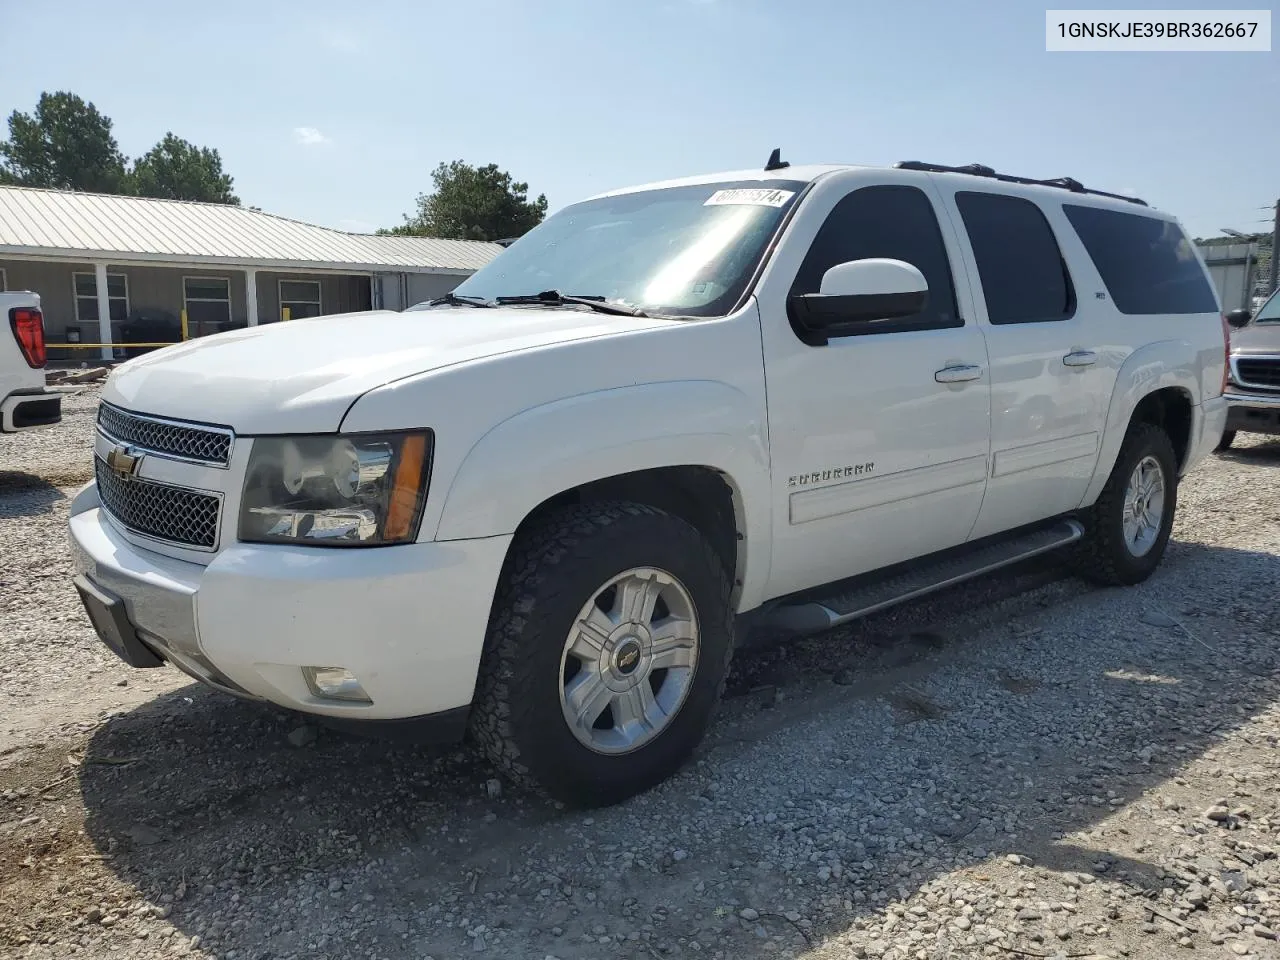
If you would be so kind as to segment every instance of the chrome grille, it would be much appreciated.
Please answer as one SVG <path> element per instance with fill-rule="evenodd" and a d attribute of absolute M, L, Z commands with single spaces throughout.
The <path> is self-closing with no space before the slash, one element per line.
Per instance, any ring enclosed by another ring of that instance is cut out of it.
<path fill-rule="evenodd" d="M 135 445 L 145 450 L 210 464 L 225 465 L 229 462 L 232 434 L 228 429 L 184 424 L 132 413 L 125 411 L 106 403 L 101 403 L 98 412 L 98 424 L 102 432 L 113 439 Z"/>
<path fill-rule="evenodd" d="M 1280 358 L 1259 358 L 1237 357 L 1235 361 L 1237 381 L 1243 385 L 1280 390 Z"/>
<path fill-rule="evenodd" d="M 98 492 L 103 505 L 109 513 L 128 529 L 137 533 L 176 544 L 203 549 L 213 549 L 217 541 L 220 499 L 211 495 L 141 479 L 123 479 L 107 467 L 100 458 L 94 457 Z"/>

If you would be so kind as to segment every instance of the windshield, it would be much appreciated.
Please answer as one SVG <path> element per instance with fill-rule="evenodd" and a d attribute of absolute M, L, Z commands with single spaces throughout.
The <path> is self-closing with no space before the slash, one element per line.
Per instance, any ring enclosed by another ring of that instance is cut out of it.
<path fill-rule="evenodd" d="M 737 304 L 776 229 L 804 187 L 804 182 L 771 180 L 712 183 L 655 189 L 586 201 L 570 206 L 553 215 L 456 288 L 454 295 L 494 301 L 499 297 L 534 295 L 555 290 L 567 296 L 595 297 L 636 307 L 648 313 L 693 316 L 724 316 Z"/>
<path fill-rule="evenodd" d="M 1259 323 L 1280 323 L 1280 290 L 1277 290 L 1263 305 L 1258 311 L 1254 322 Z"/>

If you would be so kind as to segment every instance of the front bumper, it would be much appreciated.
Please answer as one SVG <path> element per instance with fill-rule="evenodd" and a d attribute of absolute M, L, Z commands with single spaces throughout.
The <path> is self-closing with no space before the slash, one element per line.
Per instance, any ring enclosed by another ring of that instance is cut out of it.
<path fill-rule="evenodd" d="M 1280 435 L 1280 394 L 1256 394 L 1233 391 L 1224 395 L 1228 403 L 1227 430 L 1276 435 Z"/>
<path fill-rule="evenodd" d="M 466 708 L 471 702 L 494 592 L 511 536 L 348 550 L 237 543 L 219 553 L 207 566 L 174 559 L 140 548 L 123 537 L 101 509 L 91 484 L 74 502 L 70 524 L 75 571 L 107 596 L 120 599 L 129 624 L 146 647 L 197 679 L 230 693 L 265 700 L 289 709 L 351 721 L 400 720 Z M 305 684 L 303 666 L 343 667 L 356 675 L 372 703 L 353 703 L 318 697 Z"/>
<path fill-rule="evenodd" d="M 16 391 L 0 401 L 0 432 L 15 432 L 60 424 L 62 418 L 61 407 L 62 393 L 46 388 L 36 388 L 31 390 Z"/>

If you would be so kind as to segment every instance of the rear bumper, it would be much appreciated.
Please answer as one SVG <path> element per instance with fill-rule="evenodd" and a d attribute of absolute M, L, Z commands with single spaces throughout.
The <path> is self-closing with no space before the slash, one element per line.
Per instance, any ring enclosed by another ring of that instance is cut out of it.
<path fill-rule="evenodd" d="M 1280 395 L 1254 394 L 1239 392 L 1230 392 L 1224 395 L 1228 403 L 1227 430 L 1276 435 L 1280 435 Z"/>
<path fill-rule="evenodd" d="M 62 393 L 45 388 L 37 388 L 30 390 L 16 391 L 0 401 L 0 432 L 15 432 L 54 425 L 62 421 L 61 407 Z"/>
<path fill-rule="evenodd" d="M 288 709 L 354 722 L 404 720 L 468 708 L 472 698 L 492 600 L 510 537 L 418 544 L 360 550 L 237 544 L 221 551 L 207 566 L 169 558 L 137 546 L 120 534 L 98 504 L 92 484 L 74 502 L 70 524 L 75 572 L 121 602 L 129 624 L 146 647 L 192 676 L 225 692 L 269 701 Z M 307 684 L 302 667 L 341 667 L 356 675 L 372 703 L 341 701 L 316 695 Z M 101 628 L 98 634 L 115 649 Z"/>

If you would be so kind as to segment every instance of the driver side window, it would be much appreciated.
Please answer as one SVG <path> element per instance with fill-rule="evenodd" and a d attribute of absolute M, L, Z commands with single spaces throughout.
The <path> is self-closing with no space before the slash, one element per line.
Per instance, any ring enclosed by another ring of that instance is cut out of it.
<path fill-rule="evenodd" d="M 838 202 L 815 237 L 791 288 L 792 295 L 818 292 L 823 274 L 835 264 L 867 258 L 893 258 L 916 266 L 926 278 L 929 290 L 924 309 L 920 313 L 873 329 L 878 332 L 963 327 L 958 311 L 951 268 L 933 205 L 921 189 L 904 185 L 878 185 L 857 189 Z"/>

